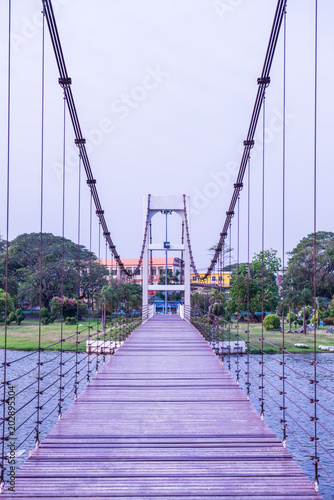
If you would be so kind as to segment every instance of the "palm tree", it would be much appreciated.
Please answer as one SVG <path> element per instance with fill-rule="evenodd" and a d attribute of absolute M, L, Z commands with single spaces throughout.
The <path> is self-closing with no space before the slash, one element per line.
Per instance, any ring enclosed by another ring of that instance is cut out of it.
<path fill-rule="evenodd" d="M 308 288 L 304 288 L 300 293 L 300 299 L 299 304 L 302 306 L 303 310 L 303 332 L 305 335 L 306 331 L 305 310 L 306 305 L 312 305 L 314 301 L 314 298 L 312 293 Z"/>
<path fill-rule="evenodd" d="M 289 308 L 289 328 L 288 333 L 291 333 L 291 314 L 292 310 L 298 307 L 301 301 L 300 294 L 298 290 L 293 290 L 293 288 L 289 288 L 285 293 L 285 301 Z"/>
<path fill-rule="evenodd" d="M 225 294 L 221 293 L 218 289 L 215 289 L 212 293 L 209 300 L 210 305 L 209 308 L 209 315 L 222 316 L 224 312 L 225 300 Z"/>
<path fill-rule="evenodd" d="M 204 300 L 202 294 L 199 293 L 199 292 L 195 292 L 192 294 L 191 301 L 192 303 L 195 308 L 197 308 L 202 309 Z"/>

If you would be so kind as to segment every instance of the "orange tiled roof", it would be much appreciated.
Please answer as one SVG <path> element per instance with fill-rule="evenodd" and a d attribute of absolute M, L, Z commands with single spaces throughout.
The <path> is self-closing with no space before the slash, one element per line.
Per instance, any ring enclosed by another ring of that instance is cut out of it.
<path fill-rule="evenodd" d="M 136 267 L 138 264 L 139 259 L 128 259 L 124 258 L 126 259 L 122 259 L 122 261 L 125 267 Z M 97 262 L 99 262 L 104 265 L 109 266 L 115 266 L 116 262 L 115 259 L 101 259 Z M 164 258 L 153 258 L 152 260 L 154 266 L 165 265 L 166 259 Z M 174 258 L 168 258 L 167 260 L 167 264 L 169 265 L 178 264 L 178 260 Z"/>

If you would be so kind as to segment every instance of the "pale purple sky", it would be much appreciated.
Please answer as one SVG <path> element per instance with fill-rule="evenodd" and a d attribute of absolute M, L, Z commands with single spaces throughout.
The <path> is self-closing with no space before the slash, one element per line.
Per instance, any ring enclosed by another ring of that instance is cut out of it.
<path fill-rule="evenodd" d="M 257 90 L 256 79 L 260 76 L 277 0 L 53 0 L 54 7 L 68 72 L 72 79 L 72 89 L 81 125 L 88 143 L 90 161 L 109 228 L 121 257 L 139 257 L 142 235 L 142 198 L 148 193 L 163 195 L 187 193 L 192 199 L 191 231 L 194 255 L 199 269 L 209 265 L 208 248 L 217 242 L 229 204 Z M 12 8 L 12 87 L 10 209 L 10 239 L 22 232 L 39 232 L 39 201 L 41 97 L 41 0 L 14 0 Z M 288 4 L 287 67 L 287 204 L 286 249 L 291 250 L 301 238 L 313 230 L 313 210 L 314 0 L 290 0 Z M 318 228 L 333 231 L 332 207 L 334 176 L 330 153 L 333 134 L 334 99 L 332 90 L 334 41 L 333 25 L 334 1 L 323 0 L 319 2 L 318 203 Z M 267 92 L 267 131 L 265 248 L 275 248 L 280 256 L 282 245 L 282 40 L 281 36 L 271 74 L 272 82 Z M 47 31 L 46 44 L 45 184 L 44 230 L 61 235 L 62 91 L 59 86 L 57 70 Z M 7 2 L 0 2 L 0 146 L 1 176 L 0 234 L 5 235 L 6 108 L 7 104 Z M 77 153 L 70 123 L 68 119 L 67 150 L 66 236 L 75 241 L 77 230 Z M 259 127 L 252 162 L 252 202 L 251 253 L 261 250 L 261 131 Z M 241 194 L 241 261 L 246 259 L 246 189 Z M 83 186 L 83 210 L 82 242 L 88 246 L 88 188 Z"/>

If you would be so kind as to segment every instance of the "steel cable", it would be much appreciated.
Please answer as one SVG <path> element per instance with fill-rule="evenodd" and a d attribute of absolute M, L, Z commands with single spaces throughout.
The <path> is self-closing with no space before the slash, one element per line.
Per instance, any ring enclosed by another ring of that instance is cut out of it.
<path fill-rule="evenodd" d="M 10 195 L 10 154 L 11 138 L 10 134 L 11 128 L 11 14 L 11 0 L 8 0 L 8 58 L 7 81 L 7 159 L 6 172 L 7 176 L 6 181 L 6 248 L 5 275 L 5 304 L 4 349 L 3 374 L 3 379 L 4 383 L 3 388 L 3 413 L 2 436 L 1 461 L 0 488 L 0 492 L 2 492 L 5 484 L 5 429 L 6 407 L 7 355 L 7 328 L 8 306 L 8 272 L 9 250 L 9 221 L 10 207 L 9 203 Z"/>

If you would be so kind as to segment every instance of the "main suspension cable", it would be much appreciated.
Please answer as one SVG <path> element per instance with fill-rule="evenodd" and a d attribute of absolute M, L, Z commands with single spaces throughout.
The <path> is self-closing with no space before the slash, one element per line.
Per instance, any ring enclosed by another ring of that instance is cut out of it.
<path fill-rule="evenodd" d="M 218 260 L 224 241 L 227 237 L 228 231 L 242 185 L 248 161 L 250 149 L 254 143 L 254 138 L 259 118 L 260 113 L 263 103 L 263 98 L 266 88 L 270 82 L 270 72 L 284 15 L 286 0 L 278 0 L 278 1 L 264 63 L 261 76 L 257 81 L 258 85 L 258 89 L 246 140 L 244 142 L 244 148 L 236 182 L 234 188 L 228 211 L 226 213 L 226 217 L 220 237 L 210 264 L 205 274 L 200 276 L 196 268 L 192 255 L 191 247 L 189 247 L 190 253 L 190 260 L 193 271 L 197 278 L 204 281 L 212 272 Z"/>
<path fill-rule="evenodd" d="M 72 80 L 68 75 L 59 35 L 53 9 L 51 0 L 42 0 L 42 2 L 54 52 L 60 77 L 58 82 L 62 85 L 66 84 L 64 91 L 76 141 L 83 141 L 83 137 L 81 128 L 75 105 L 71 87 Z M 133 272 L 127 270 L 118 253 L 115 245 L 112 240 L 104 215 L 96 186 L 96 180 L 94 179 L 85 144 L 83 144 L 81 152 L 82 154 L 82 162 L 86 172 L 87 182 L 90 183 L 91 191 L 98 217 L 105 237 L 119 267 L 124 275 L 131 276 L 136 276 L 142 265 L 146 243 L 147 226 L 144 230 L 144 234 L 141 251 L 138 263 Z"/>

